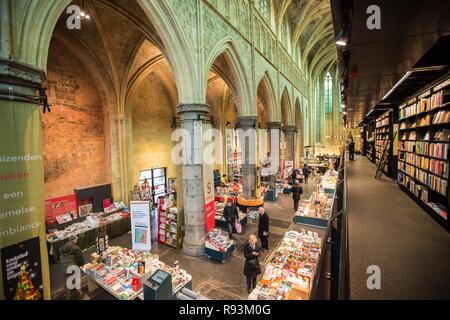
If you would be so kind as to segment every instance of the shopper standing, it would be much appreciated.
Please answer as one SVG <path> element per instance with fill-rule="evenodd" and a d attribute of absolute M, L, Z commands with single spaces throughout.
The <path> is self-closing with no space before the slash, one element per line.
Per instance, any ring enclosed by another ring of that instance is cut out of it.
<path fill-rule="evenodd" d="M 260 207 L 259 210 L 259 216 L 258 233 L 258 237 L 260 238 L 262 246 L 262 251 L 268 251 L 269 249 L 268 241 L 269 233 L 269 217 L 267 213 L 265 211 L 264 207 Z"/>
<path fill-rule="evenodd" d="M 239 216 L 238 211 L 236 207 L 233 203 L 231 199 L 228 199 L 227 204 L 224 209 L 223 214 L 226 222 L 227 222 L 229 234 L 229 239 L 231 240 L 232 239 L 233 227 L 237 220 L 238 222 L 239 220 Z"/>
<path fill-rule="evenodd" d="M 353 137 L 350 132 L 348 137 L 347 144 L 348 144 L 348 148 L 350 156 L 350 161 L 354 161 L 355 149 L 355 144 L 353 138 Z"/>
<path fill-rule="evenodd" d="M 256 236 L 252 234 L 249 238 L 248 242 L 244 248 L 244 255 L 245 259 L 244 270 L 244 275 L 246 276 L 247 284 L 247 291 L 249 295 L 252 290 L 256 287 L 257 277 L 261 273 L 261 269 L 259 261 L 260 253 L 257 247 L 257 240 Z"/>
<path fill-rule="evenodd" d="M 299 203 L 301 196 L 303 193 L 303 189 L 300 185 L 299 183 L 295 183 L 292 189 L 293 200 L 294 202 L 294 211 L 297 212 Z"/>
<path fill-rule="evenodd" d="M 67 273 L 69 266 L 76 266 L 80 267 L 85 264 L 84 257 L 80 248 L 77 244 L 78 238 L 77 236 L 71 236 L 68 242 L 60 248 L 60 256 L 61 262 L 64 268 L 65 280 L 65 296 L 66 300 L 71 300 L 75 298 L 82 298 L 83 292 L 78 289 L 74 288 L 74 289 L 69 288 L 69 284 L 68 282 L 70 274 Z"/>
<path fill-rule="evenodd" d="M 309 168 L 306 163 L 305 163 L 303 167 L 303 173 L 305 181 L 305 183 L 307 183 L 309 175 Z"/>

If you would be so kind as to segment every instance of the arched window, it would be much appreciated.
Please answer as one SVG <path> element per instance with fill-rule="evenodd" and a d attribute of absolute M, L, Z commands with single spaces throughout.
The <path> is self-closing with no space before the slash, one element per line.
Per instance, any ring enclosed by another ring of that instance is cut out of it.
<path fill-rule="evenodd" d="M 292 52 L 290 44 L 290 31 L 288 23 L 289 20 L 286 15 L 284 19 L 283 20 L 281 27 L 281 40 L 282 44 L 287 51 L 291 54 L 292 54 Z"/>
<path fill-rule="evenodd" d="M 320 88 L 321 86 L 319 78 L 316 82 L 315 87 L 315 99 L 316 119 L 316 142 L 321 142 L 321 92 Z"/>
<path fill-rule="evenodd" d="M 257 0 L 257 8 L 263 17 L 268 21 L 270 16 L 270 7 L 269 0 Z"/>
<path fill-rule="evenodd" d="M 333 111 L 332 98 L 332 78 L 330 74 L 328 73 L 327 73 L 325 78 L 324 89 L 324 103 L 325 113 L 332 113 Z"/>

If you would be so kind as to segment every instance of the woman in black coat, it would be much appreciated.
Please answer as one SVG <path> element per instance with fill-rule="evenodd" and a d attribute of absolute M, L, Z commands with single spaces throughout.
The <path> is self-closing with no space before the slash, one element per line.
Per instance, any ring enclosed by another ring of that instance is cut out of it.
<path fill-rule="evenodd" d="M 244 268 L 244 274 L 247 280 L 247 290 L 250 295 L 252 290 L 256 287 L 257 277 L 261 273 L 261 269 L 259 261 L 260 253 L 257 247 L 257 240 L 256 236 L 252 234 L 249 238 L 249 242 L 245 245 L 244 250 L 245 263 Z"/>

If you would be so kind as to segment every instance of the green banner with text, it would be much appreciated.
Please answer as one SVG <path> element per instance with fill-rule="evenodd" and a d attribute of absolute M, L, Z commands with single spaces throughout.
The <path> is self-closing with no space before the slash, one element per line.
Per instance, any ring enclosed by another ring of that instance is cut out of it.
<path fill-rule="evenodd" d="M 33 299 L 50 298 L 50 289 L 47 250 L 45 236 L 44 189 L 44 176 L 42 146 L 42 133 L 39 106 L 25 103 L 0 101 L 0 250 L 1 267 L 0 278 L 0 299 L 32 300 Z"/>

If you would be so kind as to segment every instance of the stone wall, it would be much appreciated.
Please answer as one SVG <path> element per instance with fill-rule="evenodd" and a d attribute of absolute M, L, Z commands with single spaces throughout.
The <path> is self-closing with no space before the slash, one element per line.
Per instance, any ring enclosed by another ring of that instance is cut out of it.
<path fill-rule="evenodd" d="M 106 183 L 111 183 L 111 172 L 108 148 L 109 143 L 108 130 L 105 126 L 108 115 L 103 105 L 101 94 L 90 74 L 91 70 L 84 67 L 76 57 L 57 42 L 53 42 L 49 54 L 48 77 L 48 97 L 52 104 L 52 111 L 42 115 L 42 120 L 44 140 L 45 197 L 49 198 L 73 193 L 74 188 L 86 187 Z"/>
<path fill-rule="evenodd" d="M 181 187 L 181 177 L 179 174 L 179 167 L 174 164 L 171 158 L 172 147 L 176 144 L 171 141 L 171 136 L 173 129 L 171 128 L 172 120 L 175 115 L 175 106 L 171 101 L 168 90 L 161 81 L 161 78 L 155 73 L 150 73 L 132 89 L 127 107 L 131 108 L 131 144 L 130 183 L 129 189 L 138 182 L 140 171 L 148 169 L 154 166 L 169 168 L 167 174 L 169 178 L 174 177 L 178 177 L 178 186 Z"/>

